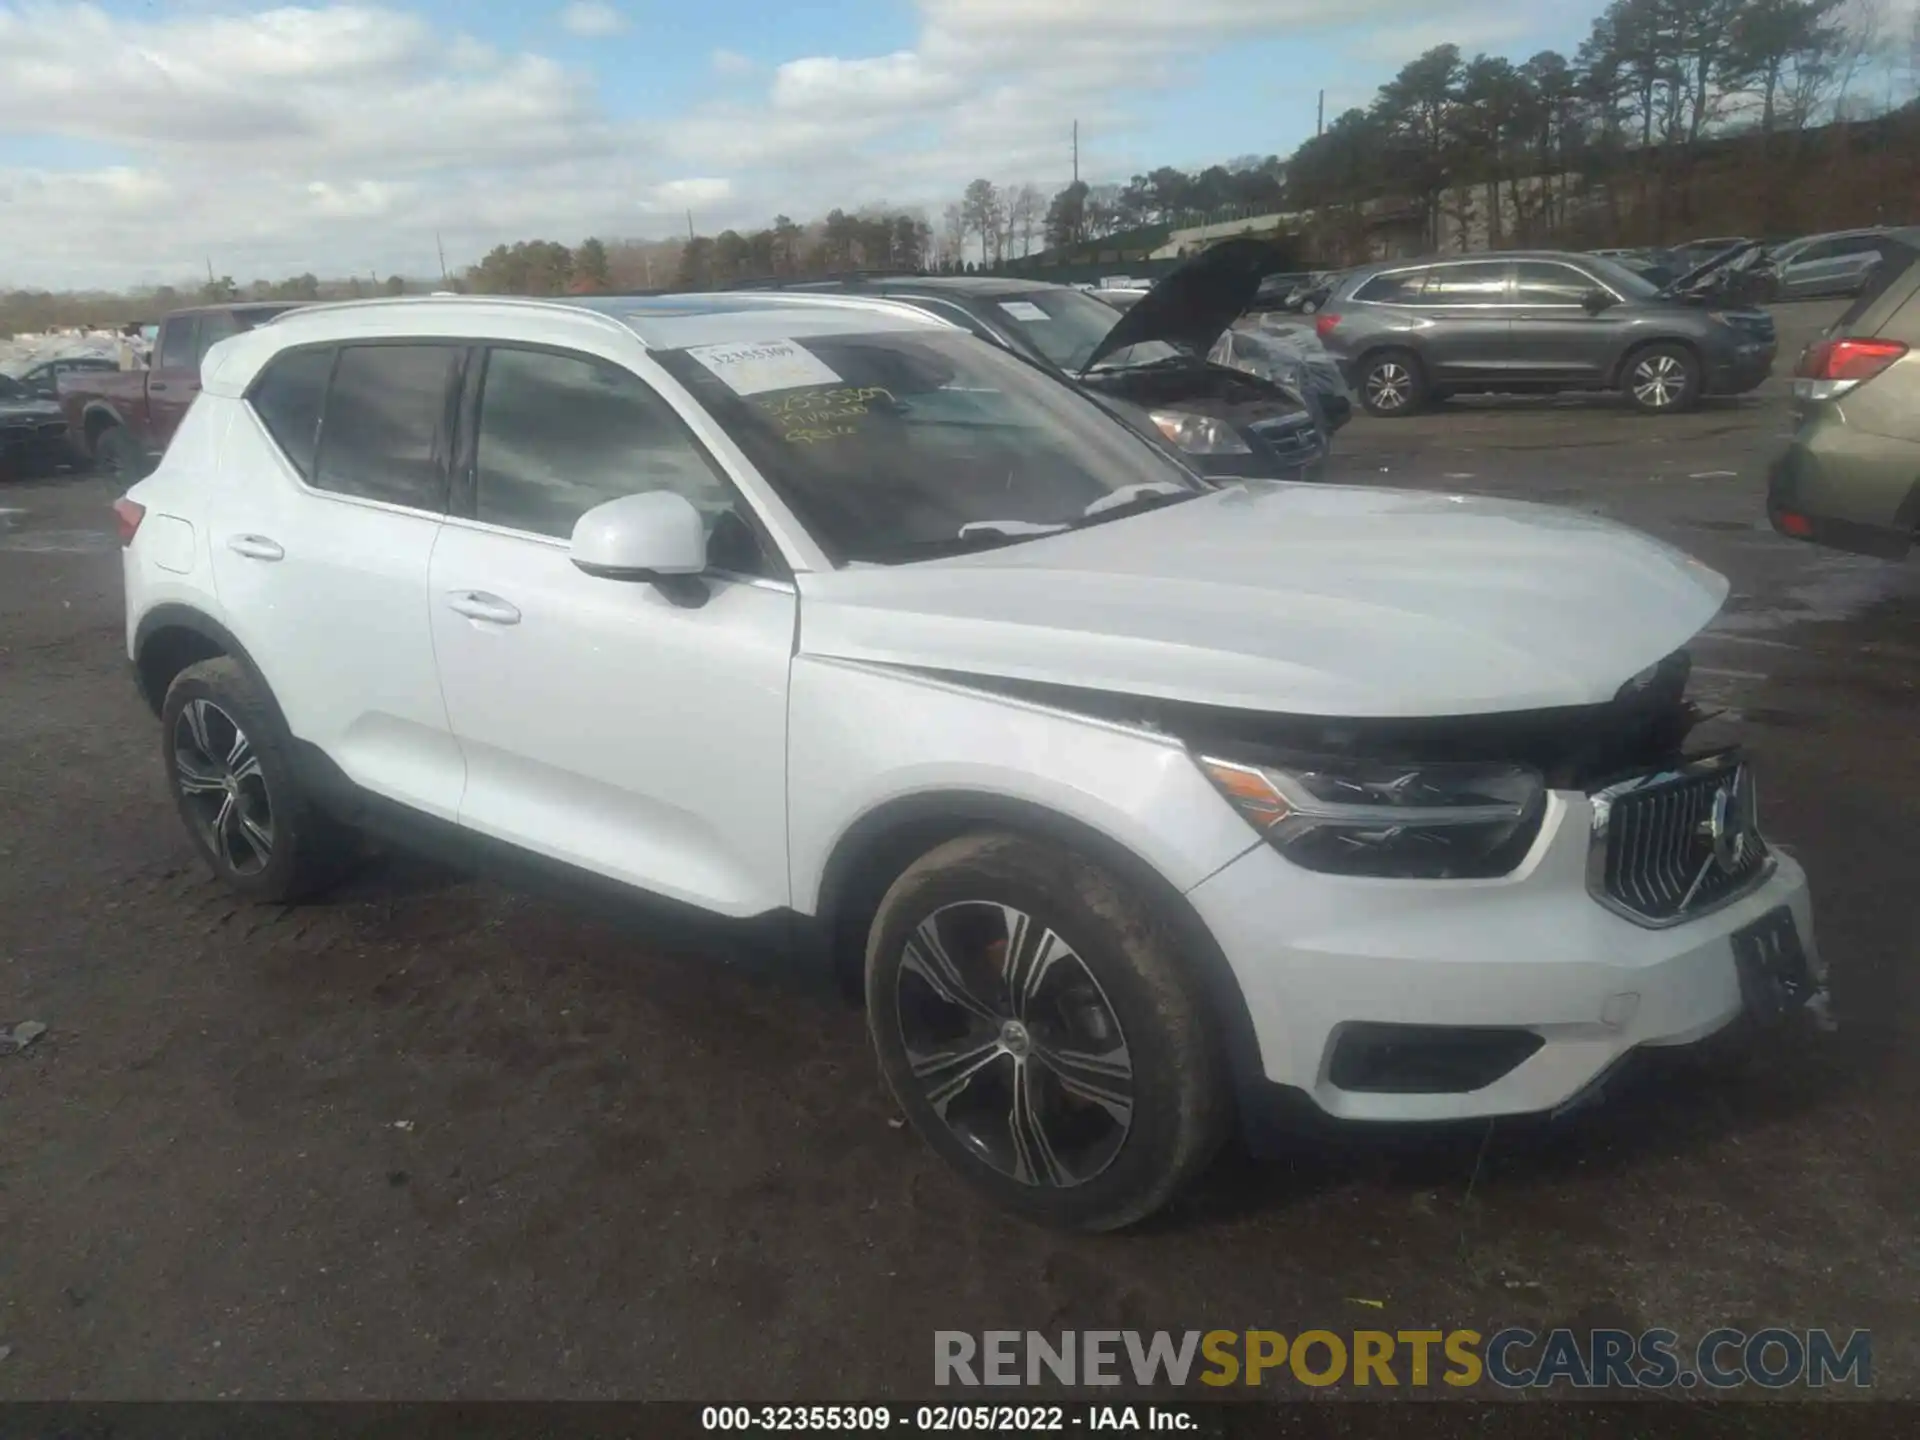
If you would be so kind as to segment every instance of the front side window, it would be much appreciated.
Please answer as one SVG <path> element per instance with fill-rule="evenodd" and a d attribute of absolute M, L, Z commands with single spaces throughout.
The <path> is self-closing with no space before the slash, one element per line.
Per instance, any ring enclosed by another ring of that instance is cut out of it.
<path fill-rule="evenodd" d="M 822 336 L 655 352 L 655 356 L 736 442 L 836 563 L 901 563 L 998 545 L 1118 518 L 1139 508 L 1191 499 L 1206 487 L 1087 397 L 998 348 L 955 331 L 912 331 Z"/>
<path fill-rule="evenodd" d="M 1580 306 L 1589 292 L 1599 288 L 1594 280 L 1569 266 L 1547 262 L 1523 261 L 1517 263 L 1515 274 L 1515 300 L 1519 304 L 1549 306 Z"/>
<path fill-rule="evenodd" d="M 335 354 L 332 346 L 284 352 L 269 363 L 252 387 L 248 401 L 277 445 L 303 478 L 311 482 L 322 411 Z"/>
<path fill-rule="evenodd" d="M 707 520 L 714 565 L 759 573 L 754 551 L 743 565 L 739 550 L 744 521 L 730 486 L 672 408 L 638 376 L 615 364 L 591 357 L 498 347 L 488 355 L 476 435 L 474 516 L 482 522 L 558 538 L 568 538 L 580 516 L 605 501 L 656 489 L 675 490 L 693 503 Z"/>
<path fill-rule="evenodd" d="M 1421 297 L 1422 303 L 1429 305 L 1480 305 L 1505 303 L 1506 297 L 1506 262 L 1478 262 L 1438 267 L 1430 271 Z"/>
<path fill-rule="evenodd" d="M 454 345 L 399 344 L 344 347 L 336 361 L 327 398 L 313 485 L 320 489 L 435 512 L 444 510 L 449 411 L 464 350 Z"/>

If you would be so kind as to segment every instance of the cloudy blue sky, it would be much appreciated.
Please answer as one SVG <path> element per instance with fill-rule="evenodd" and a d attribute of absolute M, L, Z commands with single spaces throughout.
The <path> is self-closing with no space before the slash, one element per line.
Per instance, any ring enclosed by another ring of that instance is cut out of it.
<path fill-rule="evenodd" d="M 457 267 L 502 239 L 664 235 L 693 215 L 703 231 L 879 201 L 941 208 L 973 175 L 1056 188 L 1069 176 L 1068 126 L 1081 120 L 1083 175 L 1114 180 L 1159 163 L 1193 166 L 1248 152 L 1287 152 L 1313 128 L 1316 91 L 1327 88 L 1329 113 L 1364 100 L 1409 57 L 1442 40 L 1515 57 L 1578 45 L 1600 0 L 1132 0 L 439 0 L 294 8 L 161 0 L 0 0 L 0 287 L 153 284 L 214 267 L 240 280 L 302 271 L 432 273 L 436 231 Z"/>

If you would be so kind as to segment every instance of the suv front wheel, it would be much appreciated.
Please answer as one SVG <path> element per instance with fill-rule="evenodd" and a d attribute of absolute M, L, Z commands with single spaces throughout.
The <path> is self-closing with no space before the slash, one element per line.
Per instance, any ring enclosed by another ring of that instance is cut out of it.
<path fill-rule="evenodd" d="M 1088 1232 L 1118 1229 L 1157 1211 L 1210 1160 L 1222 1138 L 1228 1107 L 1223 1066 L 1204 1005 L 1171 934 L 1136 892 L 1071 850 L 1012 834 L 966 836 L 938 847 L 906 870 L 884 896 L 869 933 L 865 978 L 869 1023 L 884 1078 L 918 1132 L 951 1166 L 1004 1207 L 1042 1224 Z"/>

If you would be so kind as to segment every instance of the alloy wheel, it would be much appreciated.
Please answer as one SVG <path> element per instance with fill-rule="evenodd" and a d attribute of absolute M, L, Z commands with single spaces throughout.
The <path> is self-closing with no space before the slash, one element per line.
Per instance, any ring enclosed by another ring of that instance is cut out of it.
<path fill-rule="evenodd" d="M 1635 365 L 1632 382 L 1633 394 L 1640 403 L 1650 409 L 1668 408 L 1677 403 L 1687 387 L 1686 367 L 1675 356 L 1663 353 L 1645 357 Z"/>
<path fill-rule="evenodd" d="M 233 717 L 211 700 L 196 697 L 183 707 L 174 725 L 173 744 L 176 780 L 185 808 L 218 858 L 240 876 L 260 874 L 271 861 L 274 839 L 272 806 L 264 772 L 250 740 Z"/>
<path fill-rule="evenodd" d="M 1412 376 L 1405 367 L 1395 362 L 1388 361 L 1376 365 L 1369 373 L 1366 380 L 1366 392 L 1373 407 L 1379 410 L 1389 411 L 1403 409 L 1411 399 L 1413 387 Z"/>
<path fill-rule="evenodd" d="M 923 920 L 905 943 L 895 982 L 895 1008 L 908 1067 L 921 1094 L 951 1133 L 980 1160 L 1019 1183 L 1037 1187 L 1071 1187 L 1091 1180 L 1111 1164 L 1131 1130 L 1134 1106 L 1133 1065 L 1116 1013 L 1089 967 L 1062 936 L 1019 909 L 993 902 L 965 901 L 944 906 Z"/>

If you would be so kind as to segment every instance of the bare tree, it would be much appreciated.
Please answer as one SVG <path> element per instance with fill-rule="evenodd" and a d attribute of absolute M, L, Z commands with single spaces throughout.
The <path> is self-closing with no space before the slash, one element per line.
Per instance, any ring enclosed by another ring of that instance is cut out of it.
<path fill-rule="evenodd" d="M 998 258 L 1004 209 L 1000 192 L 991 181 L 982 178 L 969 182 L 959 205 L 969 233 L 979 236 L 982 265 Z"/>
<path fill-rule="evenodd" d="M 1047 202 L 1041 191 L 1030 183 L 1021 185 L 1012 191 L 1007 207 L 1011 232 L 1019 238 L 1021 257 L 1032 255 L 1034 236 L 1040 230 L 1045 218 Z"/>

